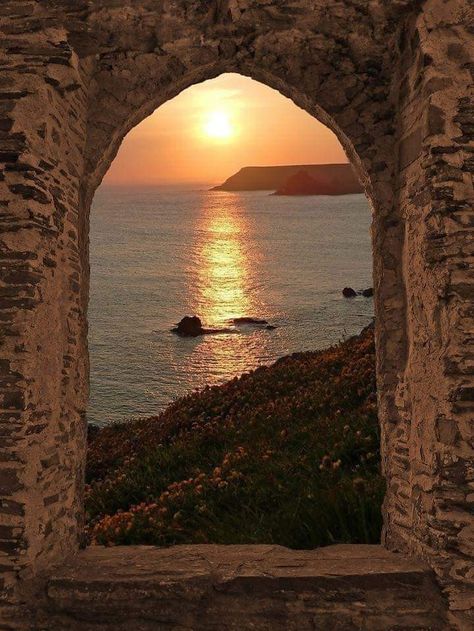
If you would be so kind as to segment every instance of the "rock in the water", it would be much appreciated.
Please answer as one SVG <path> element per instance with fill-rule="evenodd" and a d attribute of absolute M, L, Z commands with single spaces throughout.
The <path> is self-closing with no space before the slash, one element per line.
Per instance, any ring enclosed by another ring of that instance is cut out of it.
<path fill-rule="evenodd" d="M 347 287 L 343 289 L 342 293 L 345 298 L 353 298 L 357 296 L 357 293 L 353 288 Z"/>
<path fill-rule="evenodd" d="M 362 293 L 363 296 L 367 298 L 373 297 L 374 293 L 374 292 L 373 288 L 367 288 L 369 289 L 365 289 Z"/>
<path fill-rule="evenodd" d="M 233 322 L 236 326 L 244 324 L 266 325 L 270 324 L 266 321 L 267 320 L 250 317 L 239 317 L 233 319 Z"/>
<path fill-rule="evenodd" d="M 234 333 L 238 332 L 234 329 L 230 328 L 204 328 L 199 317 L 195 316 L 185 316 L 179 323 L 176 328 L 172 329 L 172 332 L 182 337 L 196 337 L 204 335 L 213 334 Z"/>
<path fill-rule="evenodd" d="M 196 337 L 205 333 L 205 331 L 202 326 L 202 323 L 199 317 L 195 316 L 185 316 L 172 331 L 177 334 L 184 337 Z"/>

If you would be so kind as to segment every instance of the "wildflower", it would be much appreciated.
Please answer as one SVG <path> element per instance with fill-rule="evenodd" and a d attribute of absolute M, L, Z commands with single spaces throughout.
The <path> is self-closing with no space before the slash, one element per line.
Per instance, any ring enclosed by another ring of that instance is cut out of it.
<path fill-rule="evenodd" d="M 320 468 L 330 468 L 332 463 L 331 457 L 329 455 L 325 455 L 322 459 L 322 462 Z"/>

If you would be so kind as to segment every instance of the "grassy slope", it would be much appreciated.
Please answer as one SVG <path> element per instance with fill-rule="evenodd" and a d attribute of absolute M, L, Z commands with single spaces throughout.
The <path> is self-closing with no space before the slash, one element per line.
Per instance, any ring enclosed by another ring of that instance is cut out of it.
<path fill-rule="evenodd" d="M 87 533 L 90 540 L 107 545 L 144 543 L 161 545 L 204 542 L 223 543 L 275 543 L 298 548 L 309 548 L 336 542 L 378 542 L 380 535 L 381 521 L 380 508 L 384 489 L 380 473 L 379 438 L 375 390 L 373 332 L 369 328 L 359 336 L 326 351 L 293 355 L 220 386 L 209 388 L 179 400 L 159 416 L 105 428 L 92 439 L 89 452 L 87 499 L 88 522 Z"/>

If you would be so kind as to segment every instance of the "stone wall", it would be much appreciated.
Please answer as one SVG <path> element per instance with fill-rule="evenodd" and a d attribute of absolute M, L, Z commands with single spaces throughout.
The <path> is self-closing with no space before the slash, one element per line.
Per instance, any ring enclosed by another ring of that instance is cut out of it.
<path fill-rule="evenodd" d="M 398 118 L 400 128 L 398 190 L 400 217 L 404 226 L 404 273 L 406 309 L 406 342 L 409 350 L 405 370 L 395 389 L 396 404 L 399 414 L 394 424 L 389 417 L 384 425 L 386 468 L 389 484 L 386 502 L 385 539 L 388 547 L 406 550 L 428 559 L 448 591 L 452 607 L 472 621 L 474 604 L 473 587 L 474 520 L 473 515 L 474 454 L 473 357 L 473 307 L 474 203 L 473 178 L 474 125 L 472 36 L 473 16 L 461 2 L 428 2 L 422 15 L 412 18 L 399 41 L 400 61 Z"/>
<path fill-rule="evenodd" d="M 80 553 L 74 562 L 54 574 L 48 584 L 45 606 L 39 608 L 37 626 L 52 631 L 161 631 L 320 631 L 447 631 L 445 606 L 431 572 L 417 562 L 389 552 L 380 546 L 331 546 L 311 551 L 297 551 L 271 545 L 245 546 L 190 545 L 158 549 L 131 546 L 106 549 L 96 546 Z"/>
<path fill-rule="evenodd" d="M 87 357 L 81 344 L 85 334 L 85 293 L 81 286 L 84 276 L 79 244 L 80 218 L 78 205 L 86 133 L 87 77 L 82 73 L 78 57 L 69 43 L 64 29 L 51 26 L 38 16 L 38 3 L 14 0 L 0 5 L 0 250 L 1 272 L 0 301 L 1 340 L 1 368 L 0 555 L 2 602 L 14 620 L 20 620 L 15 606 L 22 600 L 18 593 L 18 576 L 22 585 L 77 546 L 78 528 L 81 519 L 82 475 L 84 464 L 84 414 L 86 398 Z"/>
<path fill-rule="evenodd" d="M 4 0 L 0 6 L 0 258 L 1 384 L 0 543 L 4 619 L 19 620 L 16 607 L 28 598 L 35 579 L 77 549 L 81 526 L 87 372 L 88 216 L 92 198 L 127 132 L 162 104 L 190 85 L 232 70 L 274 87 L 335 131 L 363 181 L 374 212 L 373 223 L 379 398 L 387 488 L 384 540 L 387 547 L 425 558 L 436 571 L 460 628 L 473 619 L 473 416 L 473 194 L 474 128 L 472 94 L 473 9 L 470 0 L 134 0 Z"/>

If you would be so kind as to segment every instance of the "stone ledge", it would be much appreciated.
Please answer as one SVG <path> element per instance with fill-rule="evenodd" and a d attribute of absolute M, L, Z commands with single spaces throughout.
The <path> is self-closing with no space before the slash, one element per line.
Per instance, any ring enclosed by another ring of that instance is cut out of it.
<path fill-rule="evenodd" d="M 233 546 L 193 545 L 163 549 L 151 547 L 90 548 L 82 552 L 71 565 L 60 570 L 50 579 L 47 589 L 48 603 L 42 615 L 48 631 L 87 630 L 143 631 L 176 629 L 182 631 L 266 630 L 322 631 L 389 630 L 444 631 L 449 628 L 442 620 L 445 607 L 430 570 L 414 561 L 389 552 L 380 546 L 339 545 L 312 551 L 294 551 L 278 546 Z"/>

